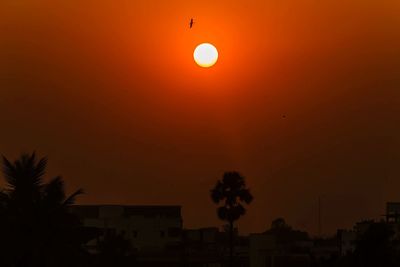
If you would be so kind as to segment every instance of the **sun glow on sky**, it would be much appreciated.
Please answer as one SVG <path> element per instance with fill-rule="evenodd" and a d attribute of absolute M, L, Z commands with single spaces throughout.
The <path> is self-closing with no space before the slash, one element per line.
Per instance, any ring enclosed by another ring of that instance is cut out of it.
<path fill-rule="evenodd" d="M 1 153 L 14 158 L 13 154 L 38 148 L 38 153 L 48 154 L 55 169 L 50 172 L 68 177 L 72 188 L 88 188 L 84 203 L 168 203 L 184 205 L 185 226 L 196 227 L 220 224 L 207 193 L 224 170 L 235 170 L 243 172 L 256 200 L 240 223 L 241 231 L 264 231 L 269 222 L 279 216 L 285 216 L 295 227 L 315 231 L 315 199 L 322 193 L 328 196 L 324 205 L 342 205 L 343 209 L 330 208 L 324 224 L 324 231 L 333 233 L 339 224 L 351 226 L 358 217 L 379 214 L 382 198 L 395 199 L 400 181 L 392 178 L 393 186 L 381 186 L 382 169 L 390 177 L 399 177 L 400 117 L 400 15 L 400 0 L 304 0 L 265 1 L 215 0 L 190 1 L 178 0 L 55 1 L 49 0 L 1 0 L 0 6 L 0 119 L 8 128 L 0 133 Z M 191 29 L 188 24 L 191 17 L 196 21 Z"/>

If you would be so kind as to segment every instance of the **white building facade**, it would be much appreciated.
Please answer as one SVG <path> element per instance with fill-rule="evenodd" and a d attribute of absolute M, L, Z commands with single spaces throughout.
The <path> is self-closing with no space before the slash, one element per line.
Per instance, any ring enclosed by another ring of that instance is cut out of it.
<path fill-rule="evenodd" d="M 181 206 L 134 206 L 112 205 L 75 205 L 71 207 L 71 212 L 79 216 L 86 227 L 94 227 L 104 231 L 104 233 L 108 231 L 117 234 L 122 234 L 126 239 L 130 240 L 133 247 L 140 251 L 151 251 L 164 250 L 167 246 L 177 244 L 181 241 L 182 223 L 181 210 Z"/>

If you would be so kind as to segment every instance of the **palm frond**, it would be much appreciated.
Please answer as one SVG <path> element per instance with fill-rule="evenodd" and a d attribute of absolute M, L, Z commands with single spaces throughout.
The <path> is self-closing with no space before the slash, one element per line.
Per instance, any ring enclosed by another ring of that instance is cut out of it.
<path fill-rule="evenodd" d="M 224 193 L 224 187 L 220 180 L 218 181 L 213 189 L 210 191 L 210 195 L 213 202 L 217 204 L 221 201 L 226 197 Z"/>
<path fill-rule="evenodd" d="M 16 179 L 15 175 L 16 171 L 14 165 L 4 156 L 2 156 L 3 164 L 3 171 L 4 177 L 8 186 L 11 188 L 13 188 L 15 187 L 17 182 Z"/>
<path fill-rule="evenodd" d="M 63 206 L 69 206 L 74 204 L 76 200 L 76 197 L 80 195 L 84 194 L 84 190 L 83 189 L 79 189 L 77 190 L 73 193 L 63 202 Z"/>
<path fill-rule="evenodd" d="M 33 190 L 40 190 L 43 184 L 43 177 L 47 163 L 47 158 L 42 158 L 37 162 L 35 153 L 30 154 L 22 154 L 19 159 L 15 160 L 12 164 L 6 157 L 3 156 L 3 172 L 7 185 L 11 191 L 16 189 L 17 187 L 30 188 Z"/>
<path fill-rule="evenodd" d="M 210 192 L 211 199 L 214 203 L 218 204 L 224 200 L 223 205 L 217 208 L 217 214 L 220 219 L 231 222 L 238 220 L 242 216 L 246 213 L 246 209 L 243 207 L 242 203 L 249 204 L 253 201 L 253 197 L 248 188 L 246 188 L 245 179 L 240 173 L 234 171 L 230 172 L 225 172 L 221 180 L 217 181 L 216 185 Z"/>
<path fill-rule="evenodd" d="M 41 177 L 45 174 L 45 170 L 47 165 L 47 159 L 48 158 L 45 157 L 41 158 L 33 169 L 34 170 L 33 174 L 36 179 L 37 177 L 37 179 Z M 35 163 L 35 161 L 32 162 Z M 34 158 L 33 159 L 34 161 Z"/>
<path fill-rule="evenodd" d="M 44 186 L 43 191 L 43 200 L 45 204 L 60 205 L 64 202 L 65 198 L 65 186 L 63 181 L 61 177 L 57 176 L 51 180 Z"/>
<path fill-rule="evenodd" d="M 219 219 L 224 220 L 228 220 L 228 209 L 224 206 L 220 207 L 218 207 L 217 210 L 217 215 Z"/>
<path fill-rule="evenodd" d="M 250 204 L 253 200 L 254 198 L 250 192 L 250 190 L 248 189 L 243 189 L 239 191 L 238 195 L 239 199 L 247 204 Z"/>

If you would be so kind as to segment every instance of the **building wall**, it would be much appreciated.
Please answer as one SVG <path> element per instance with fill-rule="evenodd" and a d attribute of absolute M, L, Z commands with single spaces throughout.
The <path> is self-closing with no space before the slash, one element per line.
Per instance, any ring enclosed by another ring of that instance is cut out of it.
<path fill-rule="evenodd" d="M 357 234 L 355 231 L 351 230 L 338 230 L 337 236 L 338 234 L 338 240 L 340 248 L 340 255 L 343 256 L 354 251 L 355 249 L 355 244 L 357 236 Z"/>
<path fill-rule="evenodd" d="M 77 206 L 73 207 L 72 212 L 76 212 L 81 218 L 85 226 L 99 228 L 105 231 L 112 231 L 119 234 L 123 234 L 125 238 L 129 239 L 132 245 L 139 250 L 163 250 L 167 245 L 176 243 L 181 241 L 182 219 L 180 212 L 180 207 L 176 206 L 95 206 Z"/>
<path fill-rule="evenodd" d="M 400 222 L 400 202 L 387 202 L 386 205 L 386 218 L 387 222 L 398 223 Z"/>
<path fill-rule="evenodd" d="M 276 244 L 274 236 L 263 234 L 251 234 L 249 237 L 249 242 L 250 250 L 249 248 L 250 263 L 250 267 L 261 267 L 270 266 L 274 252 L 276 248 Z"/>

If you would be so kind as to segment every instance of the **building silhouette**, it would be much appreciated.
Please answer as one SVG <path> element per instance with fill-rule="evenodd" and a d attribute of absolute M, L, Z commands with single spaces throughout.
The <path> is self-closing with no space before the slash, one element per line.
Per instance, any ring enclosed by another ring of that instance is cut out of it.
<path fill-rule="evenodd" d="M 194 229 L 184 229 L 180 206 L 147 206 L 125 205 L 75 205 L 70 208 L 72 213 L 76 214 L 81 220 L 85 227 L 97 229 L 100 234 L 86 245 L 91 254 L 99 253 L 99 245 L 107 235 L 123 237 L 131 244 L 132 251 L 131 258 L 135 259 L 134 266 L 159 267 L 157 266 L 225 267 L 229 266 L 229 236 L 227 232 L 216 227 L 206 227 Z M 364 220 L 356 223 L 352 229 L 339 229 L 336 235 L 327 238 L 311 237 L 305 232 L 293 229 L 280 217 L 271 224 L 271 228 L 261 233 L 254 233 L 247 236 L 240 236 L 236 228 L 234 232 L 234 267 L 249 267 L 330 266 L 334 263 L 344 259 L 351 260 L 356 251 L 358 243 L 370 229 L 378 224 L 384 224 L 394 231 L 393 239 L 400 240 L 400 203 L 387 202 L 385 218 L 379 222 L 372 220 Z"/>
<path fill-rule="evenodd" d="M 134 206 L 112 205 L 75 205 L 71 207 L 71 212 L 77 215 L 86 227 L 91 227 L 99 229 L 104 234 L 116 234 L 121 235 L 125 238 L 130 241 L 134 249 L 138 251 L 161 251 L 165 249 L 169 246 L 177 245 L 181 241 L 182 225 L 181 206 Z M 89 249 L 95 253 L 98 240 L 92 240 L 88 245 Z"/>
<path fill-rule="evenodd" d="M 400 223 L 400 202 L 387 202 L 386 205 L 386 215 L 385 213 L 386 221 L 389 223 Z"/>

